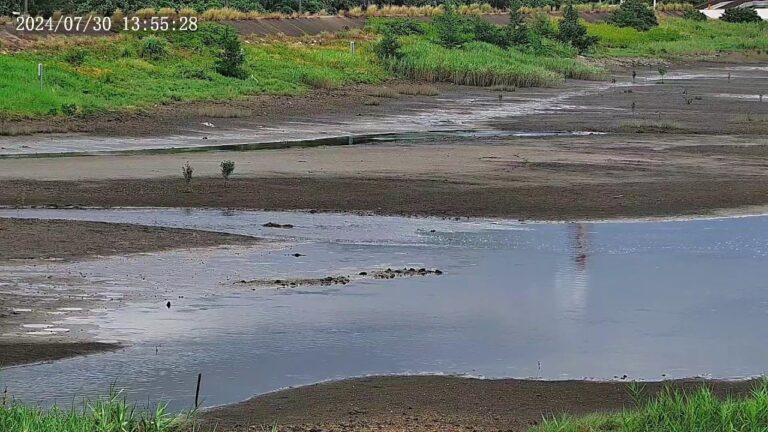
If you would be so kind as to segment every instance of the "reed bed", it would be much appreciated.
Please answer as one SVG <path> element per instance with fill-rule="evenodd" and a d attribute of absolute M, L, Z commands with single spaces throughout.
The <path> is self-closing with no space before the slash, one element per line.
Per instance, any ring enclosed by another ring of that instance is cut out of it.
<path fill-rule="evenodd" d="M 449 50 L 427 41 L 409 38 L 403 48 L 404 57 L 394 61 L 389 65 L 394 72 L 411 79 L 436 82 L 445 81 L 463 85 L 484 86 L 533 87 L 553 87 L 561 84 L 565 78 L 584 79 L 600 79 L 604 77 L 604 71 L 582 63 L 574 59 L 541 56 L 525 53 L 512 49 L 505 50 L 492 45 L 480 42 L 473 42 L 458 50 Z"/>

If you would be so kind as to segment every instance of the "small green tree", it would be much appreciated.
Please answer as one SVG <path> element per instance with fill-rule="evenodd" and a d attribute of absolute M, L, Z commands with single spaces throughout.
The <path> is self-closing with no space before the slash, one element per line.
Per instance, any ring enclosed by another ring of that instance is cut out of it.
<path fill-rule="evenodd" d="M 664 81 L 664 77 L 668 71 L 667 67 L 662 65 L 663 66 L 659 66 L 658 71 L 659 74 L 661 78 L 661 82 L 663 85 Z"/>
<path fill-rule="evenodd" d="M 528 37 L 529 30 L 527 24 L 526 26 L 525 18 L 520 11 L 521 5 L 519 0 L 511 0 L 509 7 L 509 11 L 510 21 L 506 28 L 506 32 L 509 46 L 515 46 L 526 45 L 529 41 L 529 35 Z"/>
<path fill-rule="evenodd" d="M 737 8 L 726 9 L 721 19 L 723 21 L 735 23 L 739 23 L 762 22 L 762 18 L 758 14 L 756 10 L 749 8 L 743 8 L 735 7 Z"/>
<path fill-rule="evenodd" d="M 444 13 L 433 20 L 437 36 L 437 42 L 441 45 L 447 48 L 457 48 L 472 40 L 474 36 L 467 20 L 457 13 L 455 5 L 451 2 L 447 2 L 444 6 Z"/>
<path fill-rule="evenodd" d="M 654 11 L 640 0 L 625 0 L 609 19 L 609 23 L 613 24 L 619 27 L 631 27 L 639 31 L 646 31 L 659 25 Z"/>
<path fill-rule="evenodd" d="M 586 27 L 580 23 L 578 14 L 570 1 L 565 7 L 563 14 L 563 19 L 560 21 L 558 29 L 558 39 L 563 42 L 571 45 L 581 53 L 588 51 L 593 45 L 597 43 L 597 37 L 588 35 Z"/>
<path fill-rule="evenodd" d="M 385 62 L 387 61 L 396 60 L 402 57 L 401 44 L 395 35 L 388 32 L 383 34 L 383 36 L 381 40 L 373 46 L 373 50 L 379 59 Z"/>
<path fill-rule="evenodd" d="M 683 18 L 688 20 L 699 21 L 705 21 L 708 19 L 706 15 L 701 12 L 697 10 L 689 10 L 684 13 Z"/>
<path fill-rule="evenodd" d="M 222 30 L 219 41 L 220 49 L 216 54 L 215 69 L 219 74 L 230 77 L 243 79 L 246 75 L 243 66 L 245 62 L 245 54 L 240 42 L 237 32 L 231 27 L 227 26 Z"/>
<path fill-rule="evenodd" d="M 220 165 L 221 171 L 222 176 L 226 186 L 226 183 L 228 179 L 234 171 L 235 167 L 235 162 L 230 160 L 224 160 L 226 161 L 222 161 Z"/>

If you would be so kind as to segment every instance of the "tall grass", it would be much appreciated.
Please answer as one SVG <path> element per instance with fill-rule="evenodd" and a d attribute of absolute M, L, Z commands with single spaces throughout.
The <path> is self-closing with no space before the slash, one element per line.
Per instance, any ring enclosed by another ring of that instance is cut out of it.
<path fill-rule="evenodd" d="M 596 36 L 600 39 L 597 48 L 596 55 L 602 57 L 664 57 L 671 58 L 695 55 L 712 55 L 717 53 L 750 50 L 768 50 L 768 26 L 764 23 L 730 23 L 719 20 L 695 21 L 676 18 L 664 18 L 658 27 L 646 32 L 639 32 L 631 28 L 621 28 L 603 23 L 595 23 L 587 24 L 589 34 Z"/>
<path fill-rule="evenodd" d="M 172 415 L 168 413 L 164 404 L 159 404 L 152 413 L 139 412 L 116 392 L 112 391 L 109 397 L 98 399 L 94 402 L 85 402 L 82 408 L 66 410 L 54 407 L 48 410 L 15 403 L 0 405 L 0 431 L 7 432 L 178 432 L 192 430 L 193 425 L 189 414 Z"/>
<path fill-rule="evenodd" d="M 445 81 L 463 85 L 486 86 L 504 85 L 519 87 L 530 87 L 537 86 L 546 87 L 557 86 L 563 82 L 564 77 L 584 79 L 596 79 L 602 77 L 602 70 L 581 63 L 574 59 L 539 56 L 525 53 L 512 49 L 506 50 L 483 42 L 472 42 L 459 49 L 447 49 L 438 45 L 416 37 L 404 38 L 403 57 L 390 63 L 393 71 L 408 78 L 427 81 Z"/>
<path fill-rule="evenodd" d="M 726 398 L 720 400 L 706 387 L 687 393 L 666 388 L 658 396 L 646 401 L 641 401 L 638 408 L 614 414 L 601 414 L 588 416 L 580 419 L 565 417 L 545 420 L 542 425 L 534 429 L 535 432 L 658 432 L 666 431 L 695 432 L 763 432 L 768 430 L 768 385 L 765 381 L 754 389 L 750 395 L 743 399 Z"/>

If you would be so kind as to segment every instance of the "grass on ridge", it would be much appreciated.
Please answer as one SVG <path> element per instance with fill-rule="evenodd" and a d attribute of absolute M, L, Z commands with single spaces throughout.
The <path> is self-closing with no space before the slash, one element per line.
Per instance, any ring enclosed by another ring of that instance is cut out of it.
<path fill-rule="evenodd" d="M 348 44 L 343 41 L 320 47 L 280 42 L 265 44 L 244 44 L 247 79 L 228 78 L 214 72 L 214 59 L 210 51 L 189 48 L 181 41 L 173 40 L 167 43 L 167 54 L 159 59 L 142 58 L 140 52 L 140 36 L 129 35 L 115 38 L 105 38 L 80 46 L 42 46 L 36 50 L 0 56 L 0 115 L 38 116 L 43 115 L 86 115 L 113 110 L 127 110 L 175 101 L 226 100 L 259 94 L 297 94 L 308 88 L 335 88 L 354 83 L 377 83 L 389 76 L 383 68 L 365 57 L 350 54 Z M 45 88 L 41 91 L 36 76 L 37 63 L 45 63 Z M 72 57 L 83 60 L 73 62 Z"/>
<path fill-rule="evenodd" d="M 566 417 L 546 420 L 533 432 L 728 432 L 764 432 L 768 430 L 768 382 L 763 381 L 744 399 L 727 398 L 720 400 L 706 387 L 687 393 L 666 388 L 657 396 L 647 401 L 637 400 L 638 408 L 614 414 L 597 414 L 579 418 Z M 638 388 L 629 388 L 634 400 L 639 398 Z"/>

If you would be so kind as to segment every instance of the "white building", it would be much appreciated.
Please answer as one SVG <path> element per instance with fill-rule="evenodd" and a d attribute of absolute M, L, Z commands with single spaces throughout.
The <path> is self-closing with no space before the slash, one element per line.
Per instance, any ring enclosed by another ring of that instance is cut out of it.
<path fill-rule="evenodd" d="M 768 20 L 768 0 L 741 0 L 719 1 L 716 0 L 711 3 L 699 6 L 699 10 L 709 18 L 712 19 L 719 19 L 724 14 L 726 9 L 737 8 L 754 8 L 763 20 Z"/>

